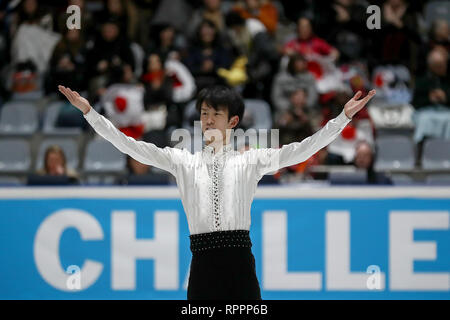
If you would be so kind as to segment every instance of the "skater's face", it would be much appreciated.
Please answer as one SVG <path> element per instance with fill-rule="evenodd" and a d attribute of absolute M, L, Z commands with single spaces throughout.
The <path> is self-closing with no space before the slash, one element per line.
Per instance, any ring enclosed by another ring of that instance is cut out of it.
<path fill-rule="evenodd" d="M 202 127 L 202 131 L 205 138 L 206 144 L 213 142 L 223 142 L 228 141 L 232 129 L 238 124 L 239 118 L 238 116 L 234 116 L 229 119 L 228 114 L 228 108 L 218 108 L 217 110 L 203 102 L 201 109 L 200 118 Z"/>

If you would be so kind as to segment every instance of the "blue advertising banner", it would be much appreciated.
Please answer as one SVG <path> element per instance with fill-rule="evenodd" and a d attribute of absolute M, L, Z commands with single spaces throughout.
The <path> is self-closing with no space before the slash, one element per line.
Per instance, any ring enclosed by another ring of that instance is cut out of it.
<path fill-rule="evenodd" d="M 256 268 L 263 299 L 450 299 L 450 188 L 390 188 L 259 188 L 252 206 L 252 222 L 250 232 L 253 244 L 252 250 L 256 260 Z M 0 190 L 0 299 L 185 299 L 191 256 L 189 248 L 189 231 L 184 211 L 176 188 L 116 188 L 4 188 Z"/>

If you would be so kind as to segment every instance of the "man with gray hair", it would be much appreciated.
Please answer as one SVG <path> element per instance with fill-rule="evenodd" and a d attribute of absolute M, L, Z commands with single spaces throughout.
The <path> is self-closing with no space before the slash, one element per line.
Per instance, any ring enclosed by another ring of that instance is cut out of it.
<path fill-rule="evenodd" d="M 423 142 L 425 138 L 430 137 L 450 139 L 450 80 L 448 72 L 448 52 L 440 47 L 434 49 L 428 54 L 427 59 L 428 69 L 426 74 L 416 80 L 414 96 L 412 104 L 417 110 L 414 116 L 415 127 L 414 140 L 417 143 Z"/>

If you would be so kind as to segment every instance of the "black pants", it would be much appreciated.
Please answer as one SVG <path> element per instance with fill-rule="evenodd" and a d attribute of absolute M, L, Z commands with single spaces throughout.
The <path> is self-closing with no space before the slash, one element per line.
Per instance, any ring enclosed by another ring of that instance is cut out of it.
<path fill-rule="evenodd" d="M 237 233 L 233 231 L 212 232 L 217 239 L 217 235 L 226 235 L 224 239 L 216 241 L 221 243 L 217 246 L 208 246 L 207 243 L 213 243 L 207 234 L 203 234 L 204 242 L 205 243 L 204 250 L 193 251 L 187 294 L 187 300 L 261 300 L 259 283 L 256 274 L 254 257 L 248 244 L 250 240 L 248 236 L 248 231 L 240 231 L 239 239 L 233 236 Z M 246 245 L 241 245 L 244 237 Z"/>

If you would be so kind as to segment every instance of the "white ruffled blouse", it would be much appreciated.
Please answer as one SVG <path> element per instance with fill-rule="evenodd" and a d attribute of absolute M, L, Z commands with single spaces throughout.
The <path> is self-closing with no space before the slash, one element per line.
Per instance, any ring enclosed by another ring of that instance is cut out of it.
<path fill-rule="evenodd" d="M 151 143 L 136 140 L 127 136 L 120 131 L 106 118 L 92 108 L 84 117 L 98 134 L 110 142 L 122 152 L 129 155 L 141 163 L 154 166 L 169 172 L 175 177 L 180 191 L 183 206 L 187 217 L 190 234 L 195 234 L 228 230 L 249 230 L 251 222 L 251 206 L 258 182 L 266 174 L 277 171 L 278 169 L 303 162 L 334 140 L 351 120 L 347 117 L 343 111 L 313 135 L 299 142 L 294 142 L 277 149 L 273 148 L 251 149 L 242 153 L 234 150 L 230 144 L 226 145 L 219 151 L 214 154 L 214 147 L 206 146 L 201 150 L 192 154 L 189 150 L 169 147 L 160 148 Z"/>

